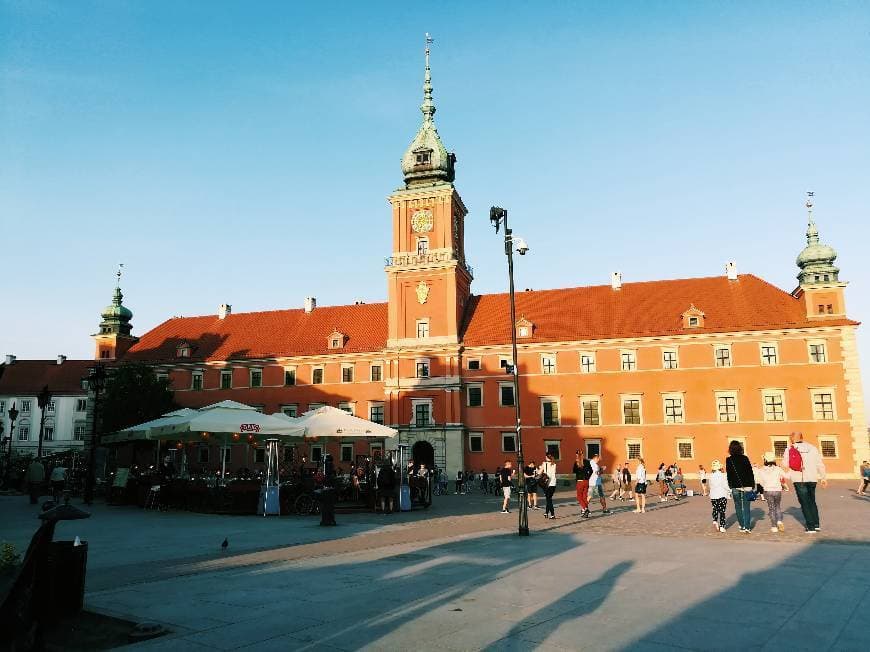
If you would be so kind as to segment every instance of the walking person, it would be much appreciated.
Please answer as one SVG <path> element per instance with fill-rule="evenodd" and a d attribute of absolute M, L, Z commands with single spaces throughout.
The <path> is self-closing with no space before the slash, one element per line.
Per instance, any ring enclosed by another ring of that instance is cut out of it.
<path fill-rule="evenodd" d="M 533 459 L 523 470 L 523 474 L 527 496 L 527 503 L 529 509 L 539 510 L 537 491 L 538 486 L 537 477 L 538 471 L 536 463 Z"/>
<path fill-rule="evenodd" d="M 701 487 L 702 496 L 706 497 L 708 495 L 707 480 L 707 473 L 703 465 L 699 465 L 699 470 L 698 475 Z"/>
<path fill-rule="evenodd" d="M 728 489 L 728 484 L 726 475 L 722 471 L 721 461 L 714 460 L 711 465 L 711 473 L 709 477 L 709 496 L 711 501 L 712 511 L 713 526 L 715 530 L 722 533 L 726 532 L 725 524 Z"/>
<path fill-rule="evenodd" d="M 500 470 L 499 473 L 499 480 L 503 495 L 502 513 L 509 513 L 509 504 L 511 493 L 511 485 L 514 472 L 512 468 L 512 463 L 508 460 Z"/>
<path fill-rule="evenodd" d="M 597 496 L 601 506 L 602 514 L 610 514 L 611 512 L 607 507 L 603 487 L 603 480 L 602 475 L 607 467 L 600 464 L 600 454 L 595 454 L 590 462 L 593 472 L 590 482 L 592 489 L 592 497 Z"/>
<path fill-rule="evenodd" d="M 552 499 L 555 491 L 557 479 L 556 472 L 556 464 L 552 453 L 547 453 L 545 462 L 541 465 L 540 472 L 541 480 L 544 485 L 545 503 L 545 518 L 555 519 L 555 513 Z M 545 474 L 546 476 L 546 483 L 543 482 Z"/>
<path fill-rule="evenodd" d="M 858 488 L 856 491 L 859 495 L 865 495 L 865 491 L 868 485 L 870 485 L 870 463 L 865 460 L 861 465 L 859 474 L 860 476 Z"/>
<path fill-rule="evenodd" d="M 656 476 L 656 481 L 659 485 L 660 495 L 660 502 L 667 502 L 667 485 L 665 481 L 665 466 L 663 462 L 659 465 Z"/>
<path fill-rule="evenodd" d="M 764 490 L 768 507 L 768 512 L 771 525 L 771 532 L 780 532 L 784 531 L 781 503 L 782 494 L 783 490 L 787 490 L 787 476 L 784 470 L 777 465 L 774 452 L 766 452 L 763 457 L 764 465 L 757 470 L 756 479 Z"/>
<path fill-rule="evenodd" d="M 39 458 L 35 458 L 29 465 L 26 471 L 25 478 L 29 493 L 30 500 L 30 504 L 37 504 L 43 484 L 45 480 L 45 470 L 43 465 Z"/>
<path fill-rule="evenodd" d="M 818 449 L 805 441 L 802 432 L 792 432 L 790 435 L 791 445 L 786 451 L 783 464 L 794 487 L 804 518 L 807 533 L 814 533 L 820 530 L 819 514 L 815 496 L 817 482 L 823 487 L 827 487 L 826 470 Z"/>
<path fill-rule="evenodd" d="M 609 497 L 611 501 L 617 499 L 623 500 L 622 473 L 621 466 L 617 464 L 614 469 L 611 475 L 611 480 L 614 486 L 614 488 Z"/>
<path fill-rule="evenodd" d="M 578 504 L 581 508 L 581 517 L 585 518 L 589 518 L 589 481 L 593 474 L 593 471 L 589 460 L 585 458 L 583 454 L 579 448 L 575 453 L 575 461 L 572 470 L 575 475 L 576 487 L 576 495 Z"/>
<path fill-rule="evenodd" d="M 667 489 L 665 493 L 666 500 L 669 495 L 673 495 L 676 499 L 676 493 L 674 485 L 674 476 L 675 470 L 673 466 L 669 466 L 665 468 L 664 475 L 664 481 Z"/>
<path fill-rule="evenodd" d="M 49 479 L 50 484 L 54 501 L 57 503 L 60 499 L 63 493 L 68 474 L 67 468 L 59 465 L 52 469 Z"/>
<path fill-rule="evenodd" d="M 392 513 L 394 510 L 394 499 L 396 484 L 396 475 L 392 465 L 388 462 L 384 462 L 377 476 L 378 491 L 381 501 L 382 514 Z"/>
<path fill-rule="evenodd" d="M 455 495 L 459 495 L 460 493 L 464 493 L 463 488 L 464 477 L 465 477 L 464 473 L 461 469 L 457 471 L 455 482 Z"/>
<path fill-rule="evenodd" d="M 633 500 L 633 496 L 632 477 L 628 462 L 625 462 L 622 469 L 622 484 L 623 492 L 627 493 L 629 501 Z"/>
<path fill-rule="evenodd" d="M 634 496 L 636 504 L 635 513 L 645 513 L 646 495 L 647 486 L 646 481 L 646 471 L 643 458 L 638 458 L 638 465 L 635 471 L 635 476 L 636 484 L 634 488 Z"/>
<path fill-rule="evenodd" d="M 728 484 L 731 489 L 734 506 L 741 532 L 747 533 L 751 532 L 751 510 L 748 492 L 754 491 L 756 484 L 751 463 L 745 454 L 742 444 L 736 440 L 732 440 L 729 445 L 729 455 L 726 461 L 726 471 Z"/>

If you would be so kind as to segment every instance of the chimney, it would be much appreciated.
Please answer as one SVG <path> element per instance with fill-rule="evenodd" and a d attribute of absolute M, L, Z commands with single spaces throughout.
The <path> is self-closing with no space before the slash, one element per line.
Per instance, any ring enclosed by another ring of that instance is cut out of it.
<path fill-rule="evenodd" d="M 738 275 L 735 261 L 728 261 L 725 266 L 726 275 L 729 281 L 734 281 L 738 280 Z"/>
<path fill-rule="evenodd" d="M 307 313 L 311 313 L 316 307 L 316 297 L 306 297 L 304 301 L 304 311 Z"/>
<path fill-rule="evenodd" d="M 613 290 L 620 290 L 622 286 L 622 273 L 618 271 L 612 273 L 611 278 L 611 285 Z"/>
<path fill-rule="evenodd" d="M 218 318 L 222 320 L 226 318 L 227 316 L 231 314 L 232 306 L 229 304 L 224 303 L 219 306 L 218 311 Z"/>
<path fill-rule="evenodd" d="M 67 360 L 67 356 L 63 355 L 58 355 L 57 358 L 57 365 L 61 365 Z"/>
<path fill-rule="evenodd" d="M 5 364 L 7 365 L 11 365 L 16 362 L 16 357 L 15 355 L 7 354 L 5 358 Z"/>

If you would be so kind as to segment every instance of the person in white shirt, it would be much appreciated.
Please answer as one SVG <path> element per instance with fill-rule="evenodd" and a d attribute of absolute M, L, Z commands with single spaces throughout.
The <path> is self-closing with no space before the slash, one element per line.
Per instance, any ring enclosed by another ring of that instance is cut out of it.
<path fill-rule="evenodd" d="M 714 460 L 711 465 L 711 473 L 708 478 L 709 494 L 711 500 L 713 524 L 714 530 L 724 533 L 726 531 L 725 526 L 725 519 L 728 491 L 728 486 L 727 477 L 722 471 L 722 463 L 718 460 Z"/>
<path fill-rule="evenodd" d="M 826 470 L 818 449 L 805 441 L 802 432 L 794 432 L 790 434 L 791 446 L 785 450 L 782 468 L 787 472 L 797 495 L 805 521 L 806 533 L 814 533 L 820 530 L 819 514 L 815 496 L 817 483 L 821 484 L 823 488 L 827 486 Z"/>
<path fill-rule="evenodd" d="M 634 489 L 636 506 L 635 513 L 645 513 L 646 491 L 647 487 L 646 482 L 646 473 L 645 464 L 643 458 L 638 458 L 638 466 L 636 467 L 635 474 L 636 485 Z"/>
<path fill-rule="evenodd" d="M 603 488 L 603 484 L 602 473 L 606 470 L 605 466 L 600 464 L 600 455 L 596 454 L 590 461 L 593 470 L 593 474 L 590 480 L 590 485 L 593 497 L 598 497 L 602 510 L 602 514 L 610 514 L 610 510 L 607 509 Z"/>
<path fill-rule="evenodd" d="M 545 518 L 555 519 L 555 513 L 552 498 L 555 491 L 557 479 L 556 475 L 557 471 L 554 457 L 551 453 L 547 453 L 545 462 L 540 466 L 540 474 L 546 474 L 548 479 L 547 486 L 544 487 L 545 499 Z"/>
<path fill-rule="evenodd" d="M 782 491 L 787 489 L 787 477 L 783 469 L 777 466 L 774 452 L 766 452 L 763 457 L 764 466 L 756 470 L 755 478 L 757 482 L 763 489 L 768 504 L 769 516 L 771 524 L 771 532 L 784 532 L 781 503 Z"/>

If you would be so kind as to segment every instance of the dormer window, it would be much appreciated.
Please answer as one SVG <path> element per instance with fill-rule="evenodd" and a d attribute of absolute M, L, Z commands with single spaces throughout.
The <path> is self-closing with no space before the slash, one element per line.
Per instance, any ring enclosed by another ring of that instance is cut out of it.
<path fill-rule="evenodd" d="M 523 316 L 516 322 L 516 334 L 518 338 L 527 338 L 532 336 L 534 329 L 534 324 Z"/>
<path fill-rule="evenodd" d="M 691 316 L 688 319 L 688 326 L 691 327 L 697 327 L 700 325 L 700 321 L 699 317 Z"/>
<path fill-rule="evenodd" d="M 430 164 L 431 160 L 431 150 L 423 150 L 415 153 L 415 165 L 426 165 Z"/>
<path fill-rule="evenodd" d="M 176 353 L 176 357 L 181 358 L 189 358 L 191 355 L 191 348 L 189 344 L 186 343 L 182 343 L 177 346 Z"/>
<path fill-rule="evenodd" d="M 333 349 L 339 349 L 344 347 L 346 340 L 346 335 L 336 330 L 334 330 L 330 335 L 328 339 L 328 348 Z"/>
<path fill-rule="evenodd" d="M 705 315 L 703 312 L 692 304 L 682 315 L 683 324 L 683 328 L 700 328 L 704 327 Z"/>

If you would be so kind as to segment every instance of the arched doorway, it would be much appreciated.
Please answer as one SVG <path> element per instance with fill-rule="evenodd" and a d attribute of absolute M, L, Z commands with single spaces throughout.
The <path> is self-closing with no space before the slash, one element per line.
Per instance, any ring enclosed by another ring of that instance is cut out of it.
<path fill-rule="evenodd" d="M 411 453 L 412 459 L 414 460 L 415 468 L 419 468 L 421 464 L 425 464 L 427 469 L 432 470 L 435 464 L 434 458 L 435 458 L 433 446 L 427 441 L 418 441 L 413 445 Z"/>

